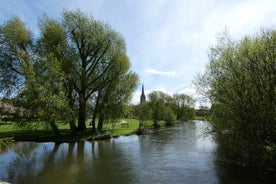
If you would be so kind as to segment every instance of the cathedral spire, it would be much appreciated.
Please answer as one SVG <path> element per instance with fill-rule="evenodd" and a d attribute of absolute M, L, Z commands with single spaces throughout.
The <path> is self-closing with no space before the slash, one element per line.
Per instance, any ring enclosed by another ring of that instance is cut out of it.
<path fill-rule="evenodd" d="M 142 92 L 140 98 L 140 103 L 145 102 L 146 101 L 146 97 L 144 93 L 144 85 L 142 83 Z"/>

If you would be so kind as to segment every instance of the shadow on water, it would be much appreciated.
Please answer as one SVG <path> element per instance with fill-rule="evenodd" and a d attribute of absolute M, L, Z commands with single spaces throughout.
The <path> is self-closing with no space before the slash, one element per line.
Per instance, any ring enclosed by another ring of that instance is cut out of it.
<path fill-rule="evenodd" d="M 32 143 L 24 142 L 16 143 L 13 149 L 0 155 L 0 179 L 14 184 L 19 183 L 59 183 L 63 184 L 78 183 L 118 183 L 122 184 L 133 183 L 261 183 L 268 180 L 261 180 L 244 168 L 218 161 L 215 153 L 216 149 L 216 145 L 213 141 L 211 136 L 203 132 L 209 127 L 206 122 L 198 121 L 193 122 L 187 122 L 171 127 L 158 129 L 151 134 L 138 136 L 135 135 L 102 141 L 70 143 L 57 144 L 53 143 Z"/>
<path fill-rule="evenodd" d="M 219 183 L 228 184 L 242 184 L 247 183 L 254 184 L 273 183 L 275 183 L 275 179 L 276 179 L 275 175 L 274 175 L 270 173 L 262 173 L 247 167 L 239 165 L 232 163 L 228 163 L 224 161 L 221 161 L 217 160 L 215 162 Z"/>

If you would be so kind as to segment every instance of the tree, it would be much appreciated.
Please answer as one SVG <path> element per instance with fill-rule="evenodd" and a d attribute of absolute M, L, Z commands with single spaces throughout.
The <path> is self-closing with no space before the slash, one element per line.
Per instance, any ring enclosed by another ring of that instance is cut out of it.
<path fill-rule="evenodd" d="M 97 107 L 99 112 L 98 115 L 99 119 L 98 124 L 98 130 L 102 130 L 103 123 L 106 122 L 111 121 L 112 123 L 123 116 L 124 114 L 124 107 L 126 106 L 130 99 L 132 93 L 135 88 L 136 88 L 138 79 L 136 74 L 128 74 L 130 75 L 123 76 L 119 79 L 121 80 L 117 82 L 113 89 L 111 88 L 108 89 L 104 91 L 102 91 L 102 96 L 98 96 L 98 98 L 101 97 L 101 105 Z"/>
<path fill-rule="evenodd" d="M 172 109 L 168 107 L 167 106 L 164 110 L 163 115 L 163 117 L 165 121 L 166 126 L 170 126 L 173 125 L 173 124 L 176 120 L 176 116 Z"/>
<path fill-rule="evenodd" d="M 14 96 L 20 92 L 25 85 L 30 84 L 34 77 L 33 70 L 33 63 L 32 59 L 33 53 L 33 43 L 32 34 L 30 30 L 26 28 L 25 24 L 17 17 L 7 20 L 3 25 L 0 26 L 0 94 L 7 96 Z"/>
<path fill-rule="evenodd" d="M 60 134 L 54 121 L 64 112 L 63 92 L 62 88 L 63 82 L 63 77 L 59 61 L 49 52 L 43 52 L 43 48 L 38 46 L 32 39 L 31 31 L 26 28 L 24 23 L 18 18 L 12 18 L 1 27 L 1 47 L 3 48 L 1 51 L 1 77 L 1 81 L 2 89 L 8 97 L 12 94 L 13 101 L 18 102 L 13 104 L 32 113 L 27 117 L 23 117 L 19 120 L 26 119 L 29 121 L 34 119 L 38 119 L 49 122 L 55 133 L 58 137 Z"/>
<path fill-rule="evenodd" d="M 138 80 L 138 76 L 134 73 L 129 71 L 130 63 L 128 58 L 124 55 L 118 57 L 112 66 L 111 65 L 112 70 L 104 76 L 103 75 L 103 80 L 109 81 L 103 88 L 99 89 L 96 98 L 94 106 L 93 116 L 92 123 L 92 128 L 95 133 L 95 122 L 97 115 L 99 118 L 98 125 L 98 129 L 101 130 L 103 125 L 104 120 L 111 120 L 113 121 L 123 116 L 124 105 L 125 107 L 130 100 L 133 91 L 137 86 Z"/>
<path fill-rule="evenodd" d="M 172 98 L 173 98 L 173 101 L 171 107 L 174 112 L 176 115 L 176 119 L 179 120 L 186 121 L 192 119 L 194 115 L 194 105 L 195 101 L 189 96 L 184 94 L 174 94 Z"/>
<path fill-rule="evenodd" d="M 110 72 L 116 58 L 126 53 L 126 47 L 123 38 L 108 25 L 96 20 L 92 17 L 88 17 L 79 11 L 71 12 L 63 12 L 63 19 L 62 23 L 67 36 L 68 42 L 75 59 L 72 64 L 74 81 L 74 90 L 76 91 L 78 100 L 78 129 L 81 131 L 86 129 L 85 123 L 86 117 L 86 108 L 88 99 L 97 91 L 105 86 L 110 81 L 106 80 L 102 80 L 106 73 Z"/>
<path fill-rule="evenodd" d="M 149 102 L 142 102 L 144 103 L 140 103 L 139 105 L 134 106 L 135 114 L 135 118 L 138 118 L 139 120 L 139 124 L 140 126 L 143 125 L 143 124 L 145 121 L 150 119 L 151 118 L 150 116 L 151 112 L 150 112 L 151 110 L 149 106 Z"/>
<path fill-rule="evenodd" d="M 149 110 L 151 114 L 151 117 L 154 123 L 154 126 L 158 127 L 158 121 L 163 120 L 165 121 L 167 125 L 171 125 L 177 120 L 185 120 L 185 121 L 193 118 L 194 114 L 194 100 L 190 97 L 188 95 L 182 94 L 175 94 L 172 96 L 160 91 L 153 91 L 148 95 L 149 97 Z"/>
<path fill-rule="evenodd" d="M 166 94 L 160 91 L 153 91 L 148 95 L 149 99 L 149 106 L 151 110 L 151 117 L 153 121 L 154 127 L 159 127 L 160 125 L 159 126 L 158 122 L 163 119 L 163 112 L 164 112 L 166 107 L 165 104 L 165 99 L 162 97 L 165 97 Z"/>
<path fill-rule="evenodd" d="M 228 158 L 235 161 L 263 169 L 275 170 L 276 162 L 276 126 L 276 89 L 276 30 L 263 30 L 254 37 L 245 36 L 242 40 L 235 42 L 231 40 L 227 34 L 223 35 L 218 41 L 218 45 L 210 49 L 209 64 L 205 73 L 198 78 L 198 83 L 205 91 L 212 103 L 212 110 L 213 116 L 212 121 L 215 137 L 219 144 L 220 151 Z"/>
<path fill-rule="evenodd" d="M 64 85 L 59 87 L 62 88 L 63 94 L 67 96 L 67 101 L 68 105 L 66 107 L 67 110 L 62 112 L 67 112 L 67 119 L 69 119 L 70 127 L 73 132 L 77 131 L 76 130 L 75 120 L 76 118 L 76 109 L 75 105 L 76 101 L 76 98 L 74 94 L 74 85 L 73 87 L 74 82 L 73 69 L 72 65 L 75 56 L 72 54 L 72 50 L 69 46 L 67 41 L 66 34 L 62 26 L 57 20 L 51 19 L 46 15 L 45 15 L 40 19 L 39 24 L 41 32 L 41 37 L 37 40 L 37 45 L 40 55 L 44 55 L 46 57 L 55 58 L 55 63 L 54 68 L 56 66 L 57 71 L 60 72 L 60 81 Z M 45 73 L 43 67 L 38 66 L 36 70 L 40 70 L 40 73 Z"/>
<path fill-rule="evenodd" d="M 45 15 L 39 20 L 40 35 L 34 40 L 32 33 L 19 18 L 14 18 L 9 20 L 0 26 L 0 94 L 6 97 L 20 108 L 33 115 L 19 119 L 36 120 L 41 120 L 50 123 L 56 135 L 60 135 L 55 122 L 59 120 L 69 121 L 72 132 L 78 131 L 82 131 L 86 129 L 85 121 L 88 111 L 87 106 L 88 102 L 98 102 L 93 107 L 96 114 L 110 118 L 117 118 L 120 111 L 114 111 L 115 107 L 119 110 L 130 100 L 131 93 L 137 84 L 138 78 L 136 74 L 130 71 L 130 63 L 126 53 L 126 45 L 124 40 L 121 35 L 112 29 L 109 25 L 96 20 L 93 17 L 87 16 L 79 11 L 64 11 L 60 21 L 51 19 Z M 76 128 L 75 121 L 78 116 L 78 124 Z"/>

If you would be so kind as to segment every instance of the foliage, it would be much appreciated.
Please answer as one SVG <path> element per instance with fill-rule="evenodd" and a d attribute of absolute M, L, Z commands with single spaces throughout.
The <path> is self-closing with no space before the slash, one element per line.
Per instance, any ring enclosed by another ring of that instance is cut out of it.
<path fill-rule="evenodd" d="M 111 78 L 110 82 L 106 86 L 99 90 L 95 98 L 93 116 L 92 125 L 95 124 L 96 117 L 99 117 L 98 130 L 101 130 L 104 122 L 108 122 L 109 121 L 114 122 L 120 118 L 124 115 L 124 108 L 127 104 L 131 97 L 132 91 L 136 88 L 138 81 L 138 76 L 134 73 L 128 72 L 129 68 L 129 61 L 127 57 L 122 58 L 118 58 L 118 60 L 113 66 L 118 69 L 112 71 L 115 73 L 109 73 L 107 78 Z M 127 88 L 124 86 L 128 86 Z"/>
<path fill-rule="evenodd" d="M 18 94 L 22 88 L 22 85 L 26 82 L 27 78 L 31 78 L 31 71 L 32 67 L 31 58 L 33 45 L 32 34 L 30 30 L 26 28 L 25 24 L 17 17 L 15 17 L 6 22 L 2 25 L 0 25 L 0 93 L 8 96 L 12 96 Z"/>
<path fill-rule="evenodd" d="M 198 83 L 208 96 L 212 103 L 213 127 L 216 138 L 219 144 L 219 149 L 227 158 L 237 162 L 246 164 L 275 171 L 276 163 L 276 149 L 275 151 L 276 139 L 276 74 L 276 30 L 263 30 L 254 37 L 245 36 L 242 40 L 235 42 L 231 40 L 227 34 L 223 35 L 218 41 L 218 45 L 210 49 L 210 61 L 205 74 L 200 76 Z"/>
<path fill-rule="evenodd" d="M 172 110 L 171 108 L 167 107 L 166 107 L 163 115 L 164 117 L 164 119 L 166 126 L 170 126 L 173 125 L 173 124 L 176 120 L 176 116 Z"/>
<path fill-rule="evenodd" d="M 169 126 L 174 124 L 176 120 L 181 121 L 185 121 L 191 119 L 193 119 L 194 113 L 194 100 L 190 97 L 188 95 L 182 94 L 176 94 L 172 95 L 172 96 L 160 91 L 152 91 L 148 96 L 148 101 L 142 103 L 134 108 L 135 110 L 135 115 L 140 121 L 140 126 L 144 128 L 144 123 L 147 120 L 151 119 L 153 122 L 154 127 L 159 127 L 161 121 L 165 121 L 165 124 Z"/>
<path fill-rule="evenodd" d="M 134 110 L 135 118 L 140 119 L 138 120 L 142 123 L 147 120 L 150 119 L 150 115 L 151 111 L 150 113 L 151 110 L 149 106 L 149 103 L 148 102 L 144 102 L 134 107 Z"/>
<path fill-rule="evenodd" d="M 57 20 L 51 19 L 45 15 L 39 20 L 40 35 L 35 39 L 30 31 L 20 19 L 16 17 L 9 20 L 0 26 L 0 92 L 7 100 L 9 105 L 22 111 L 18 119 L 21 122 L 27 120 L 43 121 L 49 123 L 57 136 L 59 132 L 56 122 L 60 120 L 70 122 L 71 130 L 76 131 L 75 119 L 78 119 L 78 130 L 82 131 L 86 129 L 85 121 L 87 117 L 88 111 L 87 105 L 94 110 L 95 114 L 104 115 L 109 119 L 114 118 L 119 118 L 122 114 L 123 106 L 127 104 L 138 81 L 138 77 L 134 72 L 130 71 L 130 62 L 126 54 L 126 45 L 124 40 L 120 34 L 115 31 L 107 24 L 99 21 L 78 11 L 64 11 L 62 15 L 62 19 Z M 11 116 L 1 108 L 1 113 L 5 112 L 4 116 Z M 99 106 L 95 105 L 95 101 L 99 101 Z"/>
<path fill-rule="evenodd" d="M 115 89 L 115 85 L 111 85 L 115 79 L 117 79 L 126 75 L 129 68 L 129 62 L 126 53 L 126 47 L 125 42 L 121 35 L 113 30 L 109 25 L 94 19 L 94 18 L 85 15 L 79 11 L 63 12 L 63 17 L 62 24 L 67 36 L 67 40 L 74 59 L 72 62 L 73 82 L 74 89 L 77 94 L 78 110 L 78 129 L 82 130 L 86 129 L 85 124 L 87 103 L 90 98 L 100 95 L 104 96 L 108 93 L 102 94 L 103 91 L 115 91 L 122 95 L 121 91 Z M 109 96 L 110 100 L 119 96 Z M 134 88 L 129 88 L 131 92 Z M 103 102 L 98 102 L 103 106 Z M 94 107 L 98 109 L 98 105 Z M 126 85 L 132 85 L 128 83 Z"/>
<path fill-rule="evenodd" d="M 0 138 L 0 150 L 3 150 L 12 146 L 14 142 L 14 139 L 11 137 L 8 137 L 4 138 Z"/>
<path fill-rule="evenodd" d="M 172 98 L 173 99 L 173 103 L 171 105 L 172 110 L 173 108 L 173 112 L 175 112 L 176 118 L 178 120 L 186 121 L 193 118 L 194 114 L 194 105 L 195 101 L 189 96 L 184 94 L 174 94 Z"/>

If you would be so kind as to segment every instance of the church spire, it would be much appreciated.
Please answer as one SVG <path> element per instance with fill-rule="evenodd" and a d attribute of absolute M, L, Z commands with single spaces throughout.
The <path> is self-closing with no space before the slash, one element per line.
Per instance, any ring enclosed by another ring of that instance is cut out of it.
<path fill-rule="evenodd" d="M 145 102 L 146 101 L 146 97 L 144 93 L 144 85 L 142 83 L 142 92 L 140 98 L 140 103 Z"/>

